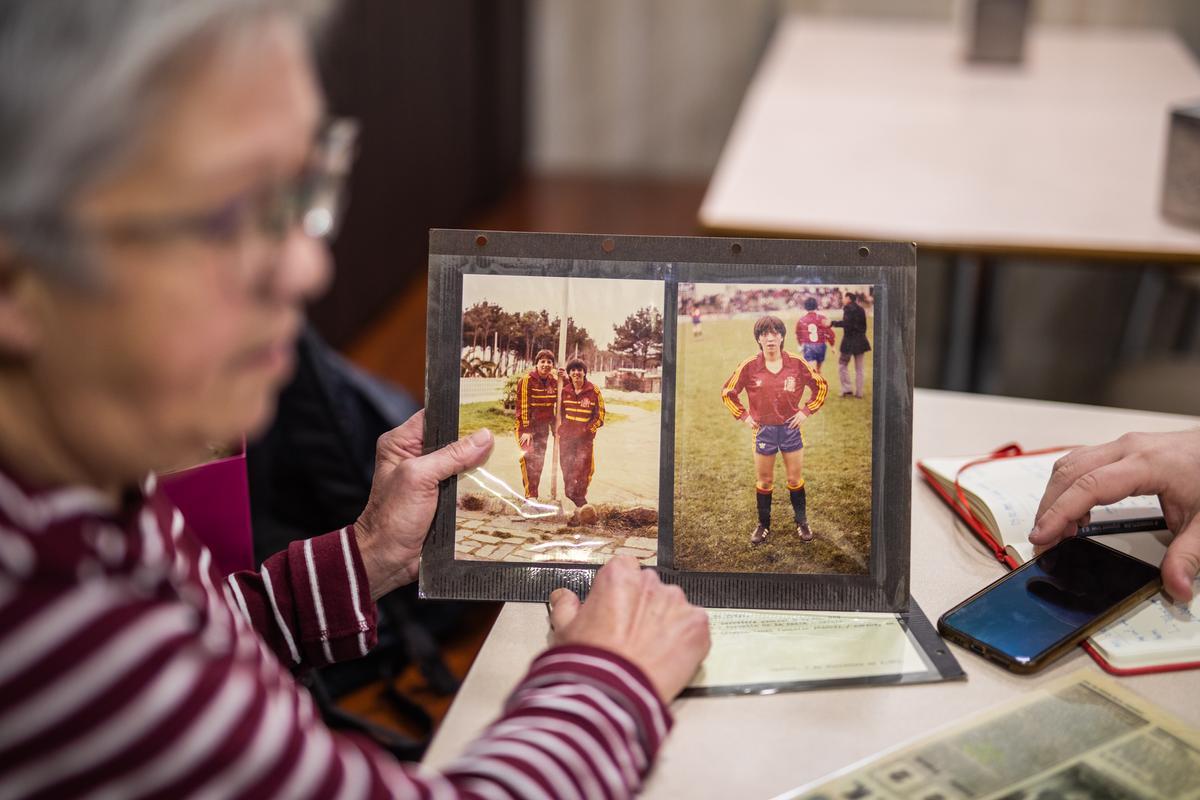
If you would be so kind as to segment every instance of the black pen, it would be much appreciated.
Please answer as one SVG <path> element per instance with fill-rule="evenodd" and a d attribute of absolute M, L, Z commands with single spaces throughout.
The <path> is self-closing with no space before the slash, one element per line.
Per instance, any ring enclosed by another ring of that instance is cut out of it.
<path fill-rule="evenodd" d="M 1167 528 L 1165 518 L 1161 517 L 1128 519 L 1097 522 L 1080 527 L 1077 532 L 1078 536 L 1091 536 L 1111 534 L 1164 530 Z"/>

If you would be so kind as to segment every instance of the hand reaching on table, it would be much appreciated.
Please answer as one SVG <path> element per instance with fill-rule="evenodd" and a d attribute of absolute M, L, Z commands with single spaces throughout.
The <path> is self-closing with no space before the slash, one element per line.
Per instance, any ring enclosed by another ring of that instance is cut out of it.
<path fill-rule="evenodd" d="M 704 610 L 688 603 L 679 586 L 662 584 L 653 568 L 642 570 L 634 559 L 621 555 L 602 567 L 595 577 L 588 600 L 584 603 L 569 589 L 556 589 L 550 597 L 554 645 L 585 644 L 605 649 L 627 659 L 642 669 L 664 702 L 670 702 L 690 681 L 710 647 L 708 618 Z"/>
<path fill-rule="evenodd" d="M 1051 545 L 1075 533 L 1080 525 L 1085 524 L 1093 506 L 1113 503 L 1131 496 L 1158 495 L 1168 528 L 1176 535 L 1163 560 L 1161 570 L 1165 588 L 1178 601 L 1192 598 L 1192 583 L 1200 569 L 1200 429 L 1167 433 L 1129 433 L 1110 443 L 1076 449 L 1057 461 L 1038 510 L 1035 525 L 1028 539 L 1035 545 Z"/>

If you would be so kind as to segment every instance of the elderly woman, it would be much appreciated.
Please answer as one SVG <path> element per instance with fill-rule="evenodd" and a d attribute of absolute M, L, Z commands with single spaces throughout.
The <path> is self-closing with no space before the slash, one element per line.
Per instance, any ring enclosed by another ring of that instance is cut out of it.
<path fill-rule="evenodd" d="M 351 136 L 345 124 L 322 125 L 322 108 L 304 41 L 312 19 L 281 0 L 9 0 L 0 7 L 0 698 L 0 797 L 47 796 L 377 796 L 422 793 L 552 797 L 625 795 L 637 788 L 670 724 L 666 704 L 686 682 L 708 645 L 704 613 L 628 561 L 614 562 L 598 574 L 587 605 L 563 589 L 553 595 L 554 647 L 535 660 L 498 724 L 441 775 L 412 773 L 363 741 L 326 730 L 293 674 L 310 666 L 361 655 L 375 642 L 373 599 L 414 578 L 440 480 L 482 462 L 493 444 L 486 430 L 423 457 L 420 416 L 380 439 L 373 496 L 357 522 L 268 558 L 260 572 L 220 577 L 186 521 L 157 488 L 154 471 L 195 461 L 208 445 L 261 430 L 271 418 L 275 393 L 288 374 L 303 303 L 326 285 L 330 271 L 320 239 L 332 229 Z"/>

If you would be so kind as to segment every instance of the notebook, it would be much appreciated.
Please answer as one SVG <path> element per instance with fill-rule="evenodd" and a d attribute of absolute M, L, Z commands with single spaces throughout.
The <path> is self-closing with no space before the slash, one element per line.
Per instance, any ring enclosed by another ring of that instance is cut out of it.
<path fill-rule="evenodd" d="M 1033 546 L 1026 540 L 1055 461 L 1066 453 L 1067 449 L 1026 454 L 1012 444 L 990 455 L 925 459 L 916 464 L 926 480 L 1006 566 L 1013 568 L 1033 557 Z M 1157 595 L 1092 636 L 1083 646 L 1105 670 L 1120 675 L 1181 669 L 1200 668 L 1200 596 L 1188 604 L 1173 604 L 1165 595 Z M 1106 534 L 1093 538 L 1100 543 L 1158 566 L 1172 537 L 1170 531 L 1164 530 Z M 1120 523 L 1163 515 L 1156 496 L 1130 498 L 1111 505 L 1095 507 L 1090 515 L 1092 523 Z M 1195 588 L 1200 595 L 1200 579 Z"/>

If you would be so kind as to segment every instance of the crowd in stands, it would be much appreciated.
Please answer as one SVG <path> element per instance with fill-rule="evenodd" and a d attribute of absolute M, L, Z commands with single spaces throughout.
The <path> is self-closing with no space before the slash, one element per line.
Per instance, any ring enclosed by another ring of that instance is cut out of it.
<path fill-rule="evenodd" d="M 685 316 L 697 310 L 702 314 L 727 314 L 785 312 L 791 310 L 802 311 L 804 300 L 809 297 L 816 298 L 820 310 L 841 310 L 843 303 L 844 291 L 850 291 L 849 287 L 830 286 L 808 287 L 798 289 L 776 286 L 765 286 L 761 289 L 739 290 L 732 293 L 721 293 L 702 295 L 681 292 L 679 303 L 679 314 Z M 869 286 L 866 291 L 858 290 L 858 301 L 868 314 L 872 313 L 874 297 Z"/>

